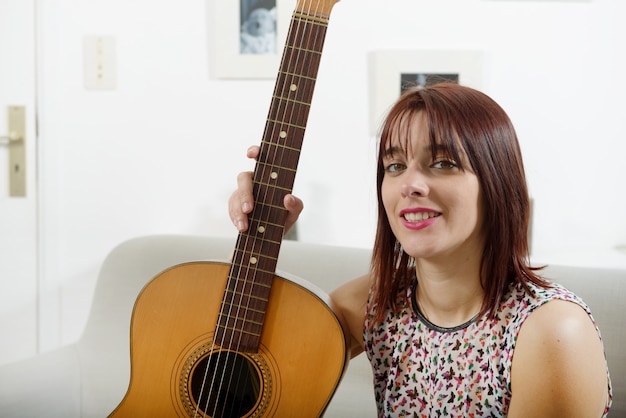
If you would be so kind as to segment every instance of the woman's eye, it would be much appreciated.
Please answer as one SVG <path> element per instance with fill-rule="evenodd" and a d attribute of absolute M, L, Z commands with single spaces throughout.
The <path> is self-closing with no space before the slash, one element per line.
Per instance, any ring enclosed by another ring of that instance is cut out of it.
<path fill-rule="evenodd" d="M 432 166 L 433 168 L 442 169 L 452 169 L 457 167 L 457 165 L 454 161 L 446 160 L 436 161 Z"/>
<path fill-rule="evenodd" d="M 403 164 L 399 163 L 390 163 L 385 166 L 385 172 L 390 173 L 397 173 L 402 171 L 407 167 Z"/>

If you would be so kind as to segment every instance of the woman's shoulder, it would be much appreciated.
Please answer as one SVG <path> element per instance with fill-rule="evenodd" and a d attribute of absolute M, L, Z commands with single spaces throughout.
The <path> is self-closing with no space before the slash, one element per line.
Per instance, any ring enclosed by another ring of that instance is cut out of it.
<path fill-rule="evenodd" d="M 551 411 L 569 416 L 601 416 L 604 409 L 610 402 L 610 385 L 600 333 L 589 308 L 581 298 L 561 285 L 554 283 L 547 287 L 529 284 L 527 289 L 520 285 L 514 286 L 509 301 L 513 301 L 509 315 L 513 313 L 514 351 L 511 367 L 511 416 L 538 416 L 539 411 Z"/>
<path fill-rule="evenodd" d="M 534 309 L 519 331 L 511 369 L 512 411 L 526 411 L 520 416 L 535 416 L 532 411 L 526 410 L 534 401 L 534 409 L 543 410 L 549 407 L 560 413 L 564 411 L 575 411 L 578 415 L 570 416 L 601 416 L 610 399 L 610 384 L 608 380 L 604 351 L 597 327 L 586 308 L 575 298 L 551 298 Z"/>
<path fill-rule="evenodd" d="M 372 280 L 371 274 L 367 274 L 348 281 L 339 286 L 331 292 L 331 298 L 337 303 L 342 305 L 355 303 L 359 304 L 363 303 L 364 304 L 367 300 L 371 286 Z"/>
<path fill-rule="evenodd" d="M 500 314 L 506 316 L 513 316 L 520 324 L 524 322 L 529 315 L 542 306 L 553 301 L 558 301 L 573 302 L 574 305 L 578 305 L 588 316 L 591 316 L 591 311 L 584 301 L 574 293 L 557 283 L 549 282 L 546 287 L 541 286 L 530 283 L 523 285 L 518 283 L 511 286 L 500 307 Z"/>
<path fill-rule="evenodd" d="M 522 318 L 518 332 L 518 338 L 525 338 L 545 342 L 545 344 L 557 344 L 552 348 L 566 349 L 573 348 L 590 340 L 595 346 L 597 341 L 601 341 L 598 327 L 589 308 L 582 299 L 566 288 L 556 283 L 552 283 L 548 288 L 529 284 L 530 296 L 528 290 L 523 290 L 519 293 L 529 295 L 525 298 L 517 298 L 525 301 L 518 306 L 520 312 L 518 316 Z M 515 350 L 519 349 L 519 343 Z"/>

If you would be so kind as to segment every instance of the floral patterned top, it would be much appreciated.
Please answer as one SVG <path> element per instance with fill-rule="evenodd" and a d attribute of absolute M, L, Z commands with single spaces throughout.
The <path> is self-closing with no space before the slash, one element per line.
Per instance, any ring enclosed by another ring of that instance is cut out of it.
<path fill-rule="evenodd" d="M 538 307 L 551 300 L 558 299 L 571 301 L 583 307 L 592 319 L 590 310 L 582 300 L 560 285 L 545 289 L 530 284 L 535 296 L 530 295 L 519 285 L 512 285 L 501 306 L 496 319 L 476 318 L 454 328 L 441 328 L 431 323 L 420 314 L 416 306 L 407 305 L 399 314 L 388 313 L 385 322 L 370 332 L 369 325 L 374 307 L 368 302 L 364 333 L 365 349 L 374 371 L 374 387 L 379 417 L 406 417 L 417 418 L 440 417 L 505 417 L 511 400 L 510 376 L 513 354 L 518 333 L 526 318 Z M 609 395 L 605 416 L 608 412 L 612 395 L 609 379 L 608 391 Z M 413 289 L 407 289 L 407 296 L 414 304 Z"/>

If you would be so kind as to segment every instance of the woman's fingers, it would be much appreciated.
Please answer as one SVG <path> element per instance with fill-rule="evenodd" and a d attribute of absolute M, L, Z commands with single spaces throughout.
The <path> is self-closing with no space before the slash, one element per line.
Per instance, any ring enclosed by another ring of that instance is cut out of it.
<path fill-rule="evenodd" d="M 252 178 L 252 172 L 241 172 L 237 177 L 237 189 L 232 193 L 228 203 L 229 217 L 239 232 L 242 232 L 248 229 L 248 220 L 247 216 L 253 209 Z"/>
<path fill-rule="evenodd" d="M 230 219 L 240 233 L 248 230 L 248 216 L 252 211 L 254 206 L 253 185 L 252 179 L 253 173 L 249 171 L 238 173 L 237 180 L 237 188 L 231 195 L 228 202 L 228 208 Z M 297 220 L 304 207 L 302 200 L 288 193 L 284 199 L 284 205 L 288 212 L 285 227 L 286 234 Z M 252 146 L 247 149 L 247 157 L 253 159 L 257 158 L 260 150 L 259 146 Z"/>
<path fill-rule="evenodd" d="M 285 229 L 285 234 L 287 233 L 297 220 L 304 207 L 302 200 L 293 195 L 289 194 L 284 197 L 284 205 L 288 212 L 286 220 Z"/>

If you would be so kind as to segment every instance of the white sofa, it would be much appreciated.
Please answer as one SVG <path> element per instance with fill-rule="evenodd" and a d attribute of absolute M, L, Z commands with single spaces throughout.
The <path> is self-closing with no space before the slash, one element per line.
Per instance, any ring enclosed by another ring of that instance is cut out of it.
<path fill-rule="evenodd" d="M 0 367 L 0 417 L 12 418 L 29 417 L 65 418 L 80 417 L 105 417 L 119 404 L 127 389 L 129 378 L 129 324 L 135 299 L 145 284 L 164 269 L 183 262 L 205 260 L 226 260 L 234 247 L 234 239 L 191 236 L 164 235 L 140 237 L 124 242 L 111 251 L 103 263 L 96 286 L 92 308 L 82 337 L 75 343 L 36 357 Z M 614 401 L 610 418 L 626 417 L 626 312 L 626 270 L 577 268 L 564 266 L 550 266 L 545 275 L 565 285 L 585 299 L 593 311 L 602 331 L 614 388 Z M 337 247 L 291 241 L 284 241 L 277 269 L 308 280 L 327 292 L 346 280 L 368 271 L 370 251 L 363 249 Z M 376 417 L 371 381 L 371 373 L 367 359 L 362 355 L 352 361 L 326 413 L 325 417 Z"/>

